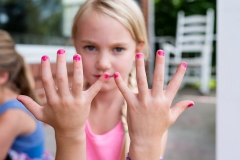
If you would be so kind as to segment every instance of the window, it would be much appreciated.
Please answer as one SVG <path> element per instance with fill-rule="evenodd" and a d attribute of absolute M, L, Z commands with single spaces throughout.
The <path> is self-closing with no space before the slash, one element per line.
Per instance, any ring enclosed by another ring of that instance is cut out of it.
<path fill-rule="evenodd" d="M 57 45 L 65 45 L 69 39 L 71 31 L 72 22 L 75 14 L 80 6 L 85 0 L 31 0 L 10 0 L 0 0 L 0 29 L 4 29 L 10 33 L 14 39 L 16 43 L 23 44 L 34 44 Z"/>

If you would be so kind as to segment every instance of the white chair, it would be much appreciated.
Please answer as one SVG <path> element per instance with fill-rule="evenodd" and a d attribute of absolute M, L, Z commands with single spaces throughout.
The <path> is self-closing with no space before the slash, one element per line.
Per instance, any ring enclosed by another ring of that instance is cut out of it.
<path fill-rule="evenodd" d="M 175 72 L 177 67 L 181 62 L 185 61 L 188 65 L 187 71 L 185 75 L 183 80 L 182 87 L 188 83 L 200 83 L 200 92 L 203 94 L 208 94 L 210 90 L 209 85 L 209 81 L 211 77 L 212 48 L 212 44 L 214 35 L 213 33 L 214 25 L 214 9 L 208 9 L 206 15 L 197 15 L 185 16 L 183 11 L 178 12 L 177 30 L 175 46 L 168 43 L 161 44 L 165 53 L 166 57 L 165 70 L 165 85 L 169 82 Z"/>

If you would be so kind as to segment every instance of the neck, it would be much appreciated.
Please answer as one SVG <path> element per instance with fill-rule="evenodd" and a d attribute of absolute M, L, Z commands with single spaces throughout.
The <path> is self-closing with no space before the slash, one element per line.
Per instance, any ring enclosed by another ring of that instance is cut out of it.
<path fill-rule="evenodd" d="M 15 98 L 19 95 L 18 94 L 10 89 L 9 89 L 5 87 L 4 87 L 0 89 L 1 94 L 0 101 L 0 105 L 1 105 L 7 101 L 14 99 L 17 99 Z"/>
<path fill-rule="evenodd" d="M 118 124 L 121 119 L 121 115 L 122 105 L 124 101 L 124 99 L 122 95 L 118 89 L 115 89 L 110 91 L 104 92 L 99 92 L 92 101 L 90 113 L 88 119 L 90 125 L 93 132 L 93 133 L 98 134 L 104 134 L 111 130 L 112 129 Z"/>

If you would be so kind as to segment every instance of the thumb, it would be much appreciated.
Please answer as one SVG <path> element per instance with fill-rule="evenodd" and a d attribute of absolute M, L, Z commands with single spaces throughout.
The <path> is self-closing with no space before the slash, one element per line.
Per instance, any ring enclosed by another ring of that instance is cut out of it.
<path fill-rule="evenodd" d="M 109 79 L 109 75 L 108 73 L 104 73 L 87 91 L 89 92 L 90 97 L 91 101 L 97 94 L 101 89 L 104 83 Z"/>
<path fill-rule="evenodd" d="M 21 102 L 36 118 L 37 119 L 41 121 L 45 121 L 43 119 L 43 107 L 38 104 L 31 98 L 27 96 L 21 95 L 20 94 L 17 98 L 17 100 Z"/>
<path fill-rule="evenodd" d="M 178 102 L 178 103 L 174 105 L 171 109 L 171 126 L 174 122 L 175 124 L 175 122 L 180 115 L 187 109 L 194 106 L 194 102 L 189 100 L 185 100 L 185 101 Z"/>

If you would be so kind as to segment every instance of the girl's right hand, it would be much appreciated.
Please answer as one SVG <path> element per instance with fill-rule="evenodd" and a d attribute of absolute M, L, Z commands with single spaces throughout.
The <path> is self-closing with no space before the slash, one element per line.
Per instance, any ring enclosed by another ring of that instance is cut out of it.
<path fill-rule="evenodd" d="M 41 71 L 42 81 L 45 92 L 48 105 L 45 107 L 40 106 L 30 98 L 26 96 L 21 95 L 16 98 L 23 103 L 34 115 L 37 119 L 46 123 L 52 126 L 55 130 L 57 136 L 68 138 L 73 138 L 79 136 L 84 133 L 84 129 L 85 123 L 88 117 L 90 109 L 90 105 L 92 100 L 101 88 L 108 78 L 108 74 L 104 74 L 87 90 L 83 92 L 83 76 L 81 56 L 78 54 L 74 55 L 73 60 L 74 71 L 73 74 L 72 91 L 70 91 L 69 86 L 66 65 L 65 50 L 61 49 L 57 51 L 56 74 L 56 85 L 52 76 L 49 58 L 46 56 L 42 56 L 41 67 Z M 56 91 L 56 87 L 58 88 Z"/>
<path fill-rule="evenodd" d="M 115 73 L 115 80 L 118 87 L 124 97 L 126 101 L 128 106 L 127 111 L 127 117 L 129 133 L 131 140 L 130 150 L 129 153 L 132 159 L 139 159 L 137 160 L 146 159 L 158 159 L 160 156 L 160 151 L 161 139 L 164 132 L 173 124 L 183 111 L 184 111 L 189 107 L 195 104 L 189 100 L 181 101 L 171 108 L 172 102 L 178 90 L 184 76 L 185 71 L 187 66 L 184 62 L 180 64 L 175 74 L 172 79 L 169 83 L 165 90 L 163 87 L 164 85 L 164 52 L 161 50 L 159 50 L 156 57 L 156 62 L 155 69 L 153 77 L 153 84 L 152 89 L 148 89 L 148 86 L 145 69 L 143 54 L 136 54 L 136 72 L 138 88 L 139 93 L 136 94 L 131 91 L 118 73 Z"/>

